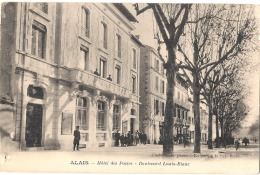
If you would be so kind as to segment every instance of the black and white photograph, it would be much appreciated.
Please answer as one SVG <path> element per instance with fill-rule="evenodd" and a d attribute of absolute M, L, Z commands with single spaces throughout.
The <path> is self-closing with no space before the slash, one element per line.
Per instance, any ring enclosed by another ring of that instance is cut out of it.
<path fill-rule="evenodd" d="M 223 3 L 209 3 L 161 2 L 54 2 L 20 1 L 18 2 L 1 2 L 0 110 L 0 173 L 39 173 L 160 174 L 259 174 L 260 163 L 259 158 L 259 94 L 260 42 L 260 4 L 221 2 Z"/>

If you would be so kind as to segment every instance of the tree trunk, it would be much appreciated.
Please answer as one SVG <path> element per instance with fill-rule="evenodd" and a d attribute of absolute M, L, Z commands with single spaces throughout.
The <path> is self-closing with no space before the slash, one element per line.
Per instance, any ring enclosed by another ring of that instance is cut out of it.
<path fill-rule="evenodd" d="M 213 103 L 209 102 L 209 109 L 208 107 L 209 111 L 208 128 L 208 149 L 213 149 L 212 138 L 212 117 L 213 115 L 212 104 Z"/>
<path fill-rule="evenodd" d="M 193 92 L 194 92 L 193 95 L 193 101 L 194 115 L 195 131 L 194 149 L 194 153 L 200 153 L 201 151 L 200 147 L 201 137 L 200 119 L 200 91 L 198 87 L 199 86 L 195 86 Z M 197 80 L 193 81 L 196 82 L 196 81 Z"/>
<path fill-rule="evenodd" d="M 168 54 L 169 58 L 167 64 L 166 70 L 167 70 L 166 74 L 167 80 L 167 84 L 166 103 L 165 115 L 164 124 L 164 132 L 163 151 L 163 156 L 172 156 L 173 154 L 173 135 L 174 115 L 174 98 L 173 98 L 175 83 L 176 75 L 176 71 L 174 68 L 176 57 L 172 48 L 168 49 Z"/>
<path fill-rule="evenodd" d="M 220 147 L 219 138 L 219 128 L 218 121 L 219 123 L 218 118 L 218 111 L 216 114 L 216 148 L 219 148 Z"/>

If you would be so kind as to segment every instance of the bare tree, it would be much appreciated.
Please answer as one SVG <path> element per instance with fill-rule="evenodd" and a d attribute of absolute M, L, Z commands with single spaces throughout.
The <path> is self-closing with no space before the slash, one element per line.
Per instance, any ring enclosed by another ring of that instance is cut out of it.
<path fill-rule="evenodd" d="M 184 29 L 184 27 L 188 18 L 189 13 L 191 6 L 190 4 L 166 4 L 160 5 L 162 4 L 147 4 L 144 8 L 140 9 L 138 4 L 134 4 L 137 15 L 139 15 L 149 9 L 151 9 L 153 13 L 155 19 L 160 32 L 160 34 L 156 34 L 159 43 L 164 43 L 166 46 L 168 54 L 168 59 L 164 66 L 166 70 L 167 83 L 166 94 L 167 95 L 165 113 L 164 125 L 163 148 L 163 156 L 171 156 L 173 153 L 173 126 L 174 122 L 173 118 L 174 114 L 174 100 L 173 96 L 175 87 L 176 79 L 176 74 L 178 70 L 176 63 L 176 59 L 177 57 L 176 52 L 179 40 Z M 162 55 L 159 53 L 160 57 Z M 161 34 L 162 39 L 160 38 Z M 160 47 L 157 49 L 160 50 Z"/>
<path fill-rule="evenodd" d="M 202 88 L 206 85 L 209 75 L 217 66 L 225 61 L 228 61 L 233 59 L 237 59 L 251 49 L 250 43 L 255 34 L 256 26 L 256 21 L 254 16 L 252 7 L 248 8 L 247 6 L 235 5 L 203 5 L 194 5 L 191 11 L 190 19 L 185 26 L 184 35 L 178 44 L 178 49 L 183 58 L 180 62 L 178 66 L 183 72 L 182 76 L 184 76 L 192 89 L 193 95 L 193 101 L 195 125 L 195 134 L 194 153 L 200 153 L 200 142 L 201 138 L 200 119 L 200 97 Z M 212 118 L 208 121 L 212 124 Z"/>

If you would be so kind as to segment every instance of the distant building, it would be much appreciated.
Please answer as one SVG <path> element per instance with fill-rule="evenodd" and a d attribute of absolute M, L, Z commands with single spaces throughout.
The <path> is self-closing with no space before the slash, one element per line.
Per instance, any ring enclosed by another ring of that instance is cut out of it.
<path fill-rule="evenodd" d="M 156 50 L 151 47 L 146 45 L 146 46 L 141 48 L 140 71 L 140 96 L 141 94 L 140 100 L 141 104 L 139 109 L 140 127 L 141 132 L 147 133 L 147 137 L 151 143 L 158 143 L 160 138 L 162 135 L 163 123 L 165 114 L 166 96 L 166 77 L 163 65 L 163 61 L 158 55 Z"/>
<path fill-rule="evenodd" d="M 14 117 L 9 122 L 13 123 L 15 133 L 13 143 L 19 143 L 21 149 L 27 150 L 31 148 L 44 149 L 55 149 L 72 150 L 73 132 L 75 126 L 80 126 L 81 138 L 81 147 L 113 146 L 113 134 L 117 129 L 121 132 L 133 132 L 139 128 L 139 74 L 140 48 L 141 44 L 137 38 L 128 33 L 135 29 L 132 23 L 137 21 L 133 16 L 122 4 L 88 3 L 46 3 L 21 2 L 17 3 L 2 3 L 1 43 L 1 62 L 0 66 L 1 74 L 1 91 L 11 95 L 15 104 Z"/>
<path fill-rule="evenodd" d="M 141 131 L 146 133 L 151 143 L 158 143 L 161 139 L 163 135 L 163 125 L 165 113 L 166 99 L 166 91 L 167 81 L 165 71 L 163 65 L 164 61 L 158 55 L 156 50 L 149 46 L 145 46 L 144 48 L 141 48 L 140 75 L 140 92 L 140 100 L 141 104 L 140 109 L 140 127 Z M 174 128 L 174 133 L 173 133 L 175 137 L 180 137 L 184 134 L 188 134 L 189 123 L 188 122 L 188 113 L 190 105 L 188 101 L 188 86 L 184 79 L 177 75 L 174 99 L 175 103 Z"/>

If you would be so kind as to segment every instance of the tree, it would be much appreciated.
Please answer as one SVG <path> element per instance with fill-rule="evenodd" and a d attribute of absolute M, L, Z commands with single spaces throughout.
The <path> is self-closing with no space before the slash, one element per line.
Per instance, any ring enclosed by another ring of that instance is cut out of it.
<path fill-rule="evenodd" d="M 160 4 L 157 3 L 153 4 L 147 4 L 144 8 L 140 9 L 138 4 L 134 4 L 137 15 L 139 15 L 147 10 L 152 9 L 154 17 L 158 26 L 162 39 L 159 36 L 159 34 L 157 34 L 158 43 L 164 43 L 166 46 L 168 54 L 168 59 L 164 66 L 166 70 L 167 83 L 166 92 L 167 99 L 166 100 L 165 117 L 164 121 L 163 152 L 163 156 L 171 156 L 173 153 L 173 126 L 174 122 L 173 118 L 174 114 L 174 100 L 173 96 L 175 87 L 176 79 L 176 74 L 178 70 L 176 63 L 176 59 L 177 57 L 176 53 L 179 40 L 184 29 L 184 27 L 188 18 L 189 13 L 191 6 L 190 4 Z M 160 57 L 162 55 L 159 53 Z"/>
<path fill-rule="evenodd" d="M 259 138 L 259 120 L 255 121 L 249 128 L 249 132 L 247 133 L 253 137 L 253 139 Z"/>
<path fill-rule="evenodd" d="M 200 153 L 200 142 L 201 138 L 200 119 L 200 97 L 202 88 L 206 85 L 210 73 L 219 65 L 226 61 L 237 59 L 241 56 L 246 53 L 252 48 L 249 43 L 252 41 L 256 27 L 256 21 L 254 16 L 252 7 L 233 5 L 194 5 L 191 11 L 190 19 L 185 27 L 184 32 L 185 35 L 181 38 L 177 48 L 183 57 L 178 66 L 182 70 L 183 74 L 182 74 L 187 80 L 193 92 L 193 101 L 195 125 L 195 134 L 194 153 Z M 212 122 L 212 113 L 209 122 L 210 138 L 211 138 Z"/>

